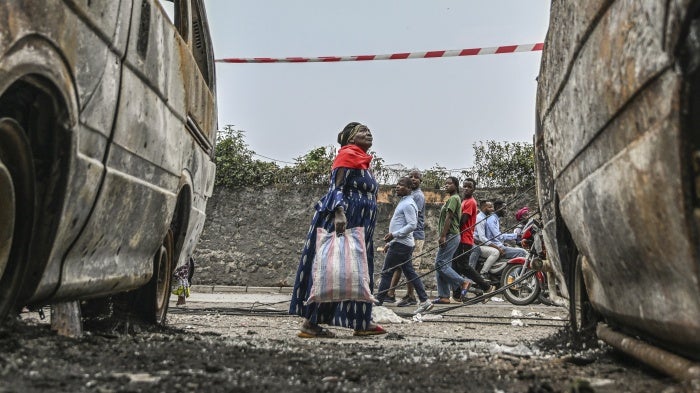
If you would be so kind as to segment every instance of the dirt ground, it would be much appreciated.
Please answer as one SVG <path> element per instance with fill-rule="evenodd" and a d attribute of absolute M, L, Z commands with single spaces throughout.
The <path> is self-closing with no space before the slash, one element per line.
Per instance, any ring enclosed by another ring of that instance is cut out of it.
<path fill-rule="evenodd" d="M 0 328 L 0 392 L 219 392 L 248 392 L 271 391 L 298 392 L 535 392 L 687 392 L 691 389 L 626 358 L 601 342 L 590 343 L 586 348 L 572 348 L 565 330 L 566 309 L 548 306 L 514 306 L 504 301 L 461 307 L 442 314 L 429 314 L 418 320 L 413 319 L 408 309 L 392 307 L 377 308 L 375 318 L 380 319 L 389 334 L 372 337 L 353 337 L 351 329 L 331 328 L 339 336 L 333 339 L 301 339 L 296 336 L 301 318 L 285 315 L 290 295 L 266 293 L 225 294 L 194 294 L 183 308 L 171 305 L 168 327 L 154 327 L 122 319 L 86 322 L 83 338 L 75 339 L 56 336 L 36 312 L 25 313 Z M 436 311 L 450 306 L 439 306 Z"/>

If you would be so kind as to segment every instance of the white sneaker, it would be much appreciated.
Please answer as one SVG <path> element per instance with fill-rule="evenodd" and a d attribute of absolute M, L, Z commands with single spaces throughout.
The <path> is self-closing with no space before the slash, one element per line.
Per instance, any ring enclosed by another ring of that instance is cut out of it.
<path fill-rule="evenodd" d="M 422 303 L 421 303 L 419 307 L 414 311 L 414 315 L 417 314 L 421 314 L 426 312 L 430 310 L 434 307 L 434 304 L 429 299 Z"/>

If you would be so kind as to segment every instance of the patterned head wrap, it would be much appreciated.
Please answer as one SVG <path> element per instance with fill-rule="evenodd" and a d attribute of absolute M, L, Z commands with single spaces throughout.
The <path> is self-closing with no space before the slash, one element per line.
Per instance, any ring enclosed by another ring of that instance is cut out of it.
<path fill-rule="evenodd" d="M 515 217 L 517 221 L 521 221 L 525 216 L 526 218 L 529 212 L 529 208 L 527 206 L 522 208 L 517 211 Z"/>
<path fill-rule="evenodd" d="M 345 126 L 345 127 L 338 135 L 337 142 L 342 146 L 347 145 L 352 138 L 361 130 L 367 130 L 368 128 L 364 125 L 357 122 L 352 122 Z"/>

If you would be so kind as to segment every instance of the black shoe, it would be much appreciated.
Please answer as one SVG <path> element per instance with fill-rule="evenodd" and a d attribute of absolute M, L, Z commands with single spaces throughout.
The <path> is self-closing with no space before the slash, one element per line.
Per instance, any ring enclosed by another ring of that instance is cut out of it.
<path fill-rule="evenodd" d="M 457 290 L 453 290 L 452 297 L 454 299 L 457 301 L 461 301 L 462 296 L 461 291 L 461 289 L 455 289 Z"/>
<path fill-rule="evenodd" d="M 418 303 L 416 299 L 414 298 L 404 297 L 398 302 L 397 306 L 400 307 L 410 306 L 417 305 Z"/>
<path fill-rule="evenodd" d="M 386 303 L 394 303 L 396 302 L 396 298 L 394 297 L 387 297 L 383 299 L 383 302 Z"/>
<path fill-rule="evenodd" d="M 474 293 L 477 296 L 481 296 L 485 293 L 484 292 L 482 289 L 478 288 L 474 287 L 476 288 L 470 288 L 469 291 L 470 292 Z"/>
<path fill-rule="evenodd" d="M 483 295 L 484 291 L 484 290 L 481 289 L 474 285 L 472 285 L 468 290 L 468 292 L 472 293 L 478 296 Z"/>

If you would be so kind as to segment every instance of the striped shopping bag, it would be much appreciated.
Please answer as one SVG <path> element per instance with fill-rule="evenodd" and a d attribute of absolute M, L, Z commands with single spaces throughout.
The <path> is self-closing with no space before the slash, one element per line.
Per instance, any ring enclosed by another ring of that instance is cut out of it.
<path fill-rule="evenodd" d="M 346 230 L 343 236 L 336 236 L 335 232 L 328 232 L 323 228 L 318 228 L 316 235 L 316 252 L 312 267 L 312 283 L 310 295 L 306 302 L 318 303 L 351 300 L 370 302 L 375 300 L 369 288 L 369 273 L 367 259 L 364 227 L 354 227 Z"/>

